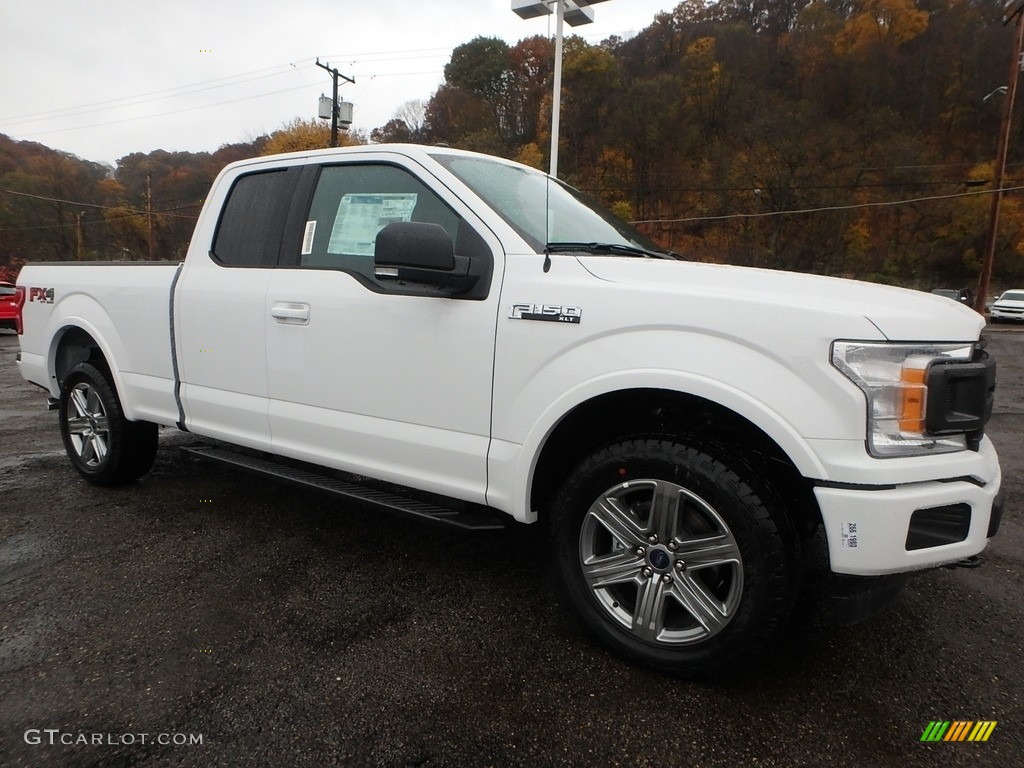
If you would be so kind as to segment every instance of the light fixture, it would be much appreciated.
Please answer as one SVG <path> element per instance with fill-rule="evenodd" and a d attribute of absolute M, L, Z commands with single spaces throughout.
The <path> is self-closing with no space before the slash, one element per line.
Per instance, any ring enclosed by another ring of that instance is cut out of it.
<path fill-rule="evenodd" d="M 552 117 L 550 161 L 550 175 L 557 177 L 562 68 L 563 44 L 563 22 L 567 22 L 574 27 L 594 22 L 594 12 L 588 7 L 607 0 L 511 0 L 511 10 L 524 20 L 549 15 L 554 11 L 557 15 Z"/>

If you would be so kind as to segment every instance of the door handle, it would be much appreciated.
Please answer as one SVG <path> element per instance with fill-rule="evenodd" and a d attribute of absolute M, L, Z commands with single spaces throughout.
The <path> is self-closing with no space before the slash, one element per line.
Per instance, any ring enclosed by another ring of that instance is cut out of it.
<path fill-rule="evenodd" d="M 277 321 L 283 324 L 308 325 L 310 314 L 310 308 L 308 304 L 287 302 L 281 302 L 273 305 L 271 309 L 271 316 Z"/>

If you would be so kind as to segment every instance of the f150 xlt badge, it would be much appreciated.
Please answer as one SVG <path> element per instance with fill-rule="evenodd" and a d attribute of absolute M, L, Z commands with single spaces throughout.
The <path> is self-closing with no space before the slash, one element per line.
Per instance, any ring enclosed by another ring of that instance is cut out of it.
<path fill-rule="evenodd" d="M 29 302 L 47 303 L 51 304 L 54 303 L 54 288 L 29 287 Z"/>
<path fill-rule="evenodd" d="M 579 306 L 568 306 L 548 304 L 517 303 L 512 305 L 509 318 L 514 319 L 544 321 L 579 324 L 581 320 L 582 310 Z"/>

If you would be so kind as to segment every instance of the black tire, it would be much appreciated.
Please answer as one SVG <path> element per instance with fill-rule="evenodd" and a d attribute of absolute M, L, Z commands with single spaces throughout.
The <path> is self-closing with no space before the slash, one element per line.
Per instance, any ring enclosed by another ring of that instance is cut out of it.
<path fill-rule="evenodd" d="M 554 499 L 553 520 L 561 572 L 570 600 L 588 626 L 612 649 L 636 662 L 688 678 L 710 677 L 737 670 L 764 650 L 786 624 L 794 604 L 798 582 L 799 540 L 772 487 L 741 457 L 710 446 L 698 448 L 682 439 L 638 438 L 605 446 L 580 463 L 567 479 Z"/>
<path fill-rule="evenodd" d="M 65 449 L 75 469 L 90 483 L 102 486 L 113 486 L 128 483 L 149 471 L 155 459 L 158 440 L 157 425 L 149 422 L 134 422 L 126 420 L 108 372 L 101 366 L 87 361 L 75 366 L 65 378 L 60 397 L 60 429 Z"/>

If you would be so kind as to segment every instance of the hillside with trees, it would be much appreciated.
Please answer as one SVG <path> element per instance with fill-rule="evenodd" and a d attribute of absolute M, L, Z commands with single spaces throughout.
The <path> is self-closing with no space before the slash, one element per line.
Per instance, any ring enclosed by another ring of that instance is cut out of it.
<path fill-rule="evenodd" d="M 995 151 L 1012 34 L 994 0 L 685 0 L 630 39 L 611 38 L 595 44 L 570 36 L 565 45 L 559 176 L 593 195 L 668 247 L 699 260 L 842 275 L 923 287 L 973 285 L 977 278 L 989 204 Z M 181 259 L 205 189 L 223 163 L 276 148 L 326 145 L 323 123 L 296 121 L 273 136 L 200 154 L 156 152 L 124 157 L 111 169 L 28 143 L 0 139 L 0 260 L 76 258 L 80 218 L 84 258 L 149 258 L 148 221 L 154 220 L 156 258 Z M 387 125 L 372 130 L 366 140 L 439 143 L 501 155 L 546 168 L 549 143 L 553 41 L 543 37 L 528 37 L 511 46 L 500 39 L 480 37 L 456 47 L 446 68 L 444 84 L 425 101 L 409 101 Z M 994 281 L 1005 285 L 1024 280 L 1024 210 L 1017 192 L 1004 199 Z M 1019 186 L 1022 123 L 1016 116 L 1006 187 Z M 60 201 L 88 202 L 89 209 Z"/>

